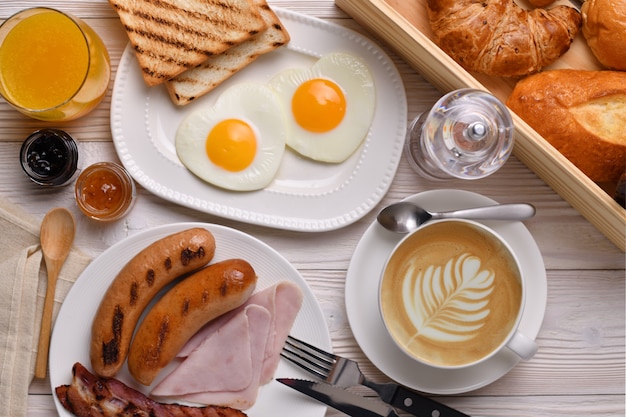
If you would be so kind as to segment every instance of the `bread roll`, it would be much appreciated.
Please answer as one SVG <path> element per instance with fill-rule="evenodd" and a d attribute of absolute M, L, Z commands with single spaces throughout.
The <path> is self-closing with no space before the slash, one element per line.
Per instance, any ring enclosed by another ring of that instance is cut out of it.
<path fill-rule="evenodd" d="M 626 167 L 626 72 L 612 71 L 591 71 L 563 69 L 544 72 L 526 77 L 517 83 L 506 103 L 508 107 L 524 120 L 583 172 L 595 182 L 616 182 Z"/>
<path fill-rule="evenodd" d="M 548 10 L 542 9 L 525 10 L 516 4 L 514 0 L 427 0 L 427 5 L 429 20 L 437 45 L 465 69 L 492 76 L 507 77 L 518 77 L 538 72 L 544 67 L 554 62 L 568 50 L 582 23 L 581 13 L 573 7 L 557 6 Z"/>
<path fill-rule="evenodd" d="M 583 20 L 582 32 L 590 48 L 600 63 L 608 68 L 622 70 L 626 70 L 626 1 L 622 0 L 586 0 L 581 9 Z"/>
<path fill-rule="evenodd" d="M 557 0 L 528 0 L 531 6 L 536 7 L 543 8 L 550 5 L 556 1 Z"/>

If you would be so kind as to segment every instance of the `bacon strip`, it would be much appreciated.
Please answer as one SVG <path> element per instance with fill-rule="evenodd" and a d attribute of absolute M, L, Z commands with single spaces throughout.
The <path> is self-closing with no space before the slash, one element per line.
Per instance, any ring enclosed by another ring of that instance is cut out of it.
<path fill-rule="evenodd" d="M 245 413 L 232 408 L 215 406 L 195 407 L 173 404 L 160 403 L 149 398 L 142 393 L 127 386 L 120 381 L 113 378 L 101 378 L 92 374 L 81 364 L 77 362 L 72 369 L 73 377 L 71 385 L 63 385 L 56 387 L 55 392 L 64 408 L 78 417 L 209 417 L 246 417 Z"/>

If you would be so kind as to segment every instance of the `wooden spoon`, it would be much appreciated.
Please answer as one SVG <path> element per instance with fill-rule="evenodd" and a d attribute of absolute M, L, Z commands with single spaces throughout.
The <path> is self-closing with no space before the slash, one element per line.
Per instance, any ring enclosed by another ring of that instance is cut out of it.
<path fill-rule="evenodd" d="M 46 374 L 51 328 L 52 316 L 57 278 L 72 246 L 75 234 L 75 223 L 72 215 L 66 208 L 54 208 L 47 213 L 42 222 L 40 232 L 40 241 L 48 276 L 38 348 L 35 372 L 35 378 L 45 378 Z"/>

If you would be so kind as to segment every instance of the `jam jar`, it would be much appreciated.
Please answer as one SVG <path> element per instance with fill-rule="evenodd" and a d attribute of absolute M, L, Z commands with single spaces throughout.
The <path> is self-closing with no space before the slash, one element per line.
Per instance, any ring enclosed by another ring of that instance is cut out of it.
<path fill-rule="evenodd" d="M 73 138 L 67 132 L 57 129 L 42 129 L 34 132 L 23 142 L 20 152 L 21 166 L 24 171 L 32 181 L 40 185 L 49 186 L 62 186 L 68 184 L 73 178 L 77 170 L 78 156 L 78 147 Z"/>
<path fill-rule="evenodd" d="M 79 175 L 75 185 L 75 195 L 78 207 L 87 216 L 98 221 L 115 221 L 126 215 L 134 205 L 136 194 L 136 187 L 129 173 L 121 166 L 112 162 L 99 162 L 86 167 Z"/>

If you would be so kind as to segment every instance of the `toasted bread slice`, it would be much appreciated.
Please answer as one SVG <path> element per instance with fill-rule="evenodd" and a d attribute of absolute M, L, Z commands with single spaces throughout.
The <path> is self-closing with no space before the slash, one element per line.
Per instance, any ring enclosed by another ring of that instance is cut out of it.
<path fill-rule="evenodd" d="M 268 26 L 265 31 L 250 39 L 238 45 L 231 47 L 219 55 L 212 56 L 197 67 L 188 70 L 166 82 L 167 89 L 173 102 L 178 105 L 184 105 L 207 93 L 237 72 L 255 60 L 261 55 L 272 51 L 289 42 L 290 36 L 277 16 L 270 7 L 265 0 L 251 0 L 254 4 L 260 7 L 261 15 Z"/>
<path fill-rule="evenodd" d="M 190 68 L 194 68 L 211 56 L 219 54 L 225 50 L 250 38 L 266 29 L 267 25 L 261 16 L 259 8 L 250 0 L 108 0 L 118 14 L 136 54 L 144 80 L 149 87 L 160 84 Z"/>

